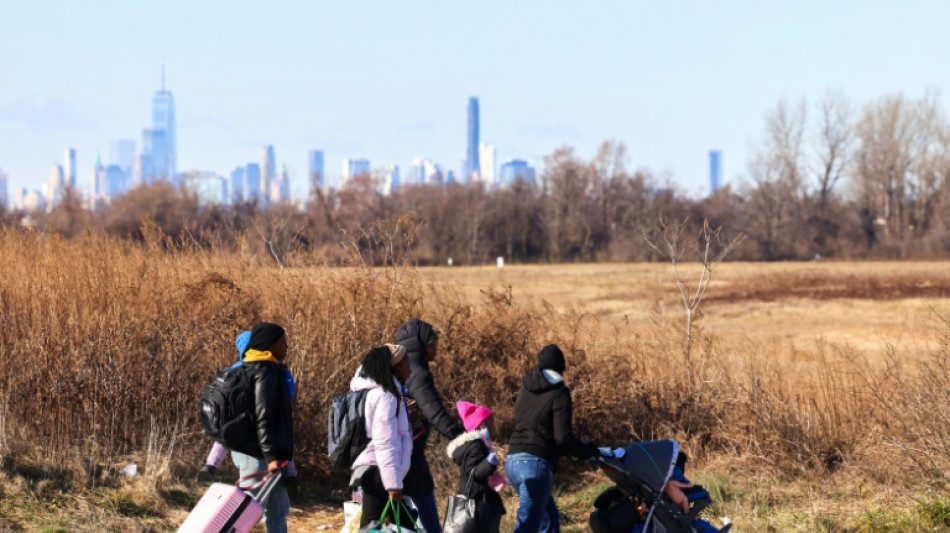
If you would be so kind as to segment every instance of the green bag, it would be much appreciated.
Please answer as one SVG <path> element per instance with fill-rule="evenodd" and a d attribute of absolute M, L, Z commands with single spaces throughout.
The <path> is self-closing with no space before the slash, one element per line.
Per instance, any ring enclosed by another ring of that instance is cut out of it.
<path fill-rule="evenodd" d="M 372 527 L 368 533 L 416 533 L 416 530 L 409 527 L 403 527 L 400 523 L 400 508 L 407 516 L 412 516 L 405 504 L 401 501 L 397 503 L 390 498 L 383 510 L 378 521 L 378 525 Z M 386 518 L 388 513 L 392 514 L 395 524 L 386 523 Z"/>

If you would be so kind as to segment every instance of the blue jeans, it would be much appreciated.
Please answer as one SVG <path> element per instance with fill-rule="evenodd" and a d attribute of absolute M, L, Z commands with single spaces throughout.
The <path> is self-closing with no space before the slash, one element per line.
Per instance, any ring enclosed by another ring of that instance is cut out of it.
<path fill-rule="evenodd" d="M 289 513 L 290 505 L 289 496 L 282 482 L 278 482 L 265 503 L 264 518 L 266 533 L 287 533 L 287 517 Z M 232 459 L 239 471 L 239 478 L 267 469 L 267 464 L 263 459 L 250 456 L 236 451 L 231 452 Z M 248 482 L 241 484 L 245 486 Z"/>
<path fill-rule="evenodd" d="M 419 512 L 419 520 L 427 533 L 442 533 L 441 523 L 439 520 L 438 509 L 434 493 L 430 493 L 422 496 L 411 496 L 412 501 Z"/>
<path fill-rule="evenodd" d="M 527 453 L 518 453 L 507 456 L 505 468 L 509 483 L 519 496 L 519 505 L 514 533 L 560 533 L 560 517 L 552 495 L 553 483 L 553 465 L 545 459 Z"/>

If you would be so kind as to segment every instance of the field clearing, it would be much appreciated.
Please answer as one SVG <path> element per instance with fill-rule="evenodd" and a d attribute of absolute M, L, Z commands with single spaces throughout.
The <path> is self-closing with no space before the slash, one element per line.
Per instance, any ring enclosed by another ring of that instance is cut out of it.
<path fill-rule="evenodd" d="M 316 255 L 282 269 L 252 251 L 180 247 L 156 233 L 140 244 L 89 234 L 73 240 L 30 232 L 0 231 L 0 250 L 9 260 L 0 272 L 0 401 L 0 450 L 4 490 L 0 492 L 0 528 L 87 531 L 171 531 L 204 489 L 193 478 L 209 447 L 196 421 L 195 399 L 211 375 L 233 360 L 233 335 L 263 318 L 285 325 L 291 342 L 289 362 L 299 385 L 295 408 L 295 453 L 303 480 L 292 518 L 293 530 L 311 530 L 341 518 L 329 498 L 342 486 L 324 457 L 327 399 L 342 391 L 364 349 L 390 339 L 397 325 L 416 315 L 432 322 L 443 335 L 434 371 L 447 402 L 463 399 L 490 405 L 497 413 L 499 452 L 504 456 L 520 379 L 544 344 L 559 343 L 568 355 L 567 381 L 574 391 L 575 431 L 584 438 L 612 445 L 638 440 L 677 438 L 692 457 L 687 475 L 711 488 L 721 505 L 713 512 L 732 516 L 744 531 L 890 531 L 950 528 L 950 500 L 945 496 L 950 474 L 950 375 L 947 309 L 950 282 L 940 263 L 724 263 L 715 271 L 689 350 L 684 342 L 684 315 L 669 264 L 549 265 L 418 269 L 391 263 L 379 266 L 329 267 Z M 568 531 L 583 531 L 595 495 L 604 488 L 603 475 L 565 459 L 556 488 Z M 437 437 L 428 454 L 441 500 L 454 489 L 458 472 L 444 454 L 444 439 Z M 143 477 L 128 481 L 119 472 L 134 459 Z M 683 275 L 697 276 L 696 265 L 683 264 Z"/>
<path fill-rule="evenodd" d="M 867 351 L 881 351 L 887 344 L 924 348 L 933 347 L 942 338 L 939 316 L 950 309 L 950 270 L 944 262 L 898 262 L 722 263 L 714 271 L 701 311 L 700 326 L 726 344 L 778 344 L 792 351 L 808 351 L 819 342 Z M 594 264 L 464 267 L 432 267 L 419 269 L 420 277 L 430 283 L 458 288 L 476 303 L 485 288 L 511 286 L 513 299 L 548 303 L 557 311 L 577 310 L 595 315 L 603 322 L 629 326 L 631 335 L 648 328 L 657 313 L 669 317 L 681 316 L 684 308 L 669 263 L 642 263 L 634 264 Z M 694 282 L 700 271 L 700 264 L 680 264 L 680 272 L 688 283 Z"/>

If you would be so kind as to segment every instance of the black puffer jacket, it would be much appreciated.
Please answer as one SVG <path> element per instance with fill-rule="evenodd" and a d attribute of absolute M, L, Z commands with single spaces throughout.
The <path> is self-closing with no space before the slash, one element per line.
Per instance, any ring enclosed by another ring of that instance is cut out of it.
<path fill-rule="evenodd" d="M 436 388 L 426 357 L 426 340 L 433 329 L 432 325 L 418 319 L 412 319 L 404 324 L 396 331 L 395 341 L 405 348 L 410 362 L 411 374 L 406 384 L 408 397 L 412 399 L 421 412 L 422 419 L 413 421 L 413 447 L 410 470 L 404 480 L 404 491 L 410 495 L 425 495 L 434 491 L 434 484 L 425 455 L 430 428 L 434 428 L 447 438 L 453 439 L 464 432 L 464 428 L 444 407 L 441 396 Z"/>
<path fill-rule="evenodd" d="M 244 363 L 245 371 L 254 389 L 255 419 L 257 427 L 257 438 L 233 449 L 256 458 L 263 458 L 266 462 L 291 460 L 293 456 L 293 422 L 289 387 L 285 379 L 285 371 L 282 365 L 270 362 Z"/>
<path fill-rule="evenodd" d="M 497 467 L 487 461 L 489 450 L 478 431 L 472 431 L 463 434 L 452 440 L 447 448 L 447 454 L 460 468 L 459 482 L 457 493 L 479 501 L 484 501 L 492 505 L 500 514 L 504 514 L 504 505 L 499 494 L 488 485 L 488 478 L 496 471 Z M 471 487 L 468 486 L 471 475 Z"/>
<path fill-rule="evenodd" d="M 526 453 L 546 459 L 556 468 L 559 457 L 565 455 L 586 458 L 593 456 L 599 452 L 594 444 L 577 439 L 572 430 L 572 403 L 570 391 L 560 379 L 554 383 L 549 382 L 539 368 L 533 368 L 523 377 L 523 385 L 518 394 L 515 406 L 515 428 L 509 440 L 508 456 L 518 453 Z"/>

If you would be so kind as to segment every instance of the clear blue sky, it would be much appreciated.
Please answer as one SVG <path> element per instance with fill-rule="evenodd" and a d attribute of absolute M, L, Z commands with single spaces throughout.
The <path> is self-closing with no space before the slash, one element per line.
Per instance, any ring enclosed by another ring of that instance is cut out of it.
<path fill-rule="evenodd" d="M 97 150 L 106 159 L 109 139 L 132 138 L 141 144 L 141 131 L 150 121 L 150 98 L 158 86 L 162 56 L 177 106 L 179 168 L 227 172 L 235 165 L 259 160 L 262 144 L 274 144 L 278 161 L 291 169 L 296 194 L 304 192 L 307 150 L 325 149 L 328 175 L 339 175 L 342 157 L 367 157 L 376 166 L 396 162 L 404 171 L 414 156 L 430 157 L 448 168 L 458 168 L 465 152 L 466 105 L 469 95 L 481 99 L 482 140 L 496 146 L 501 159 L 517 157 L 536 162 L 559 146 L 569 145 L 588 158 L 605 139 L 616 139 L 628 145 L 631 165 L 667 174 L 685 193 L 702 194 L 708 180 L 708 150 L 723 150 L 725 182 L 734 182 L 744 174 L 751 146 L 761 135 L 764 112 L 781 98 L 818 100 L 828 88 L 841 91 L 858 105 L 897 91 L 916 98 L 929 89 L 945 92 L 950 85 L 950 1 L 836 1 L 481 1 L 477 2 L 367 1 L 327 2 L 312 0 L 255 2 L 205 0 L 171 1 L 6 1 L 0 11 L 0 167 L 11 176 L 10 197 L 19 186 L 39 187 L 67 147 L 77 147 L 81 186 L 87 186 Z"/>

